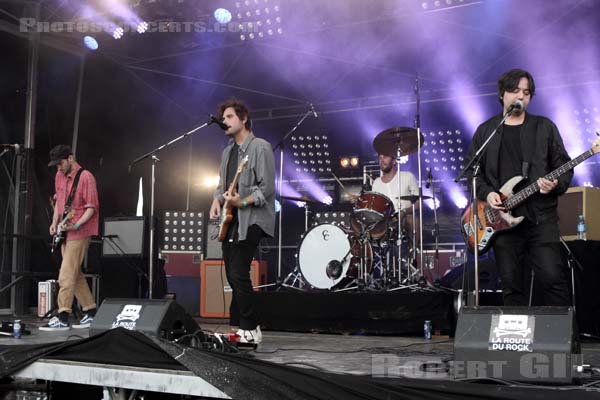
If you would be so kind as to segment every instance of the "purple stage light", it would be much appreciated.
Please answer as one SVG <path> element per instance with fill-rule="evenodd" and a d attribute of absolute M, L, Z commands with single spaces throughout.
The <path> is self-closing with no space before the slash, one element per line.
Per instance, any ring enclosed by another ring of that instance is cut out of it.
<path fill-rule="evenodd" d="M 219 8 L 214 11 L 213 15 L 216 21 L 222 24 L 226 24 L 230 22 L 232 18 L 231 12 L 228 10 L 224 8 Z"/>

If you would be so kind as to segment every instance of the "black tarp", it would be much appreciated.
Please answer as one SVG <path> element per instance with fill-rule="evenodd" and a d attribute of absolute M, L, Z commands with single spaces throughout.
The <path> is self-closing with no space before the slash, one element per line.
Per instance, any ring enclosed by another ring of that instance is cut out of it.
<path fill-rule="evenodd" d="M 1 370 L 2 378 L 10 375 L 41 357 L 54 359 L 180 370 L 186 368 L 235 399 L 342 399 L 346 400 L 363 399 L 468 399 L 482 398 L 491 399 L 522 399 L 527 400 L 557 398 L 585 400 L 600 398 L 599 390 L 593 388 L 541 387 L 530 385 L 518 385 L 486 384 L 435 380 L 396 378 L 374 378 L 367 376 L 336 374 L 307 369 L 279 365 L 274 363 L 258 360 L 243 354 L 232 354 L 196 349 L 150 337 L 138 332 L 118 328 L 86 339 L 75 340 L 64 343 L 34 346 L 0 346 Z"/>

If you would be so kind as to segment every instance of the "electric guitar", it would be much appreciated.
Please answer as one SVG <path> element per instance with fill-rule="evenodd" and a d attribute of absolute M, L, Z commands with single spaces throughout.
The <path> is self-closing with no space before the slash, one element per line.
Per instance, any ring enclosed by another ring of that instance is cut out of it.
<path fill-rule="evenodd" d="M 61 247 L 62 243 L 66 240 L 66 232 L 61 229 L 61 226 L 69 221 L 73 216 L 73 214 L 71 210 L 63 212 L 63 219 L 58 223 L 56 232 L 53 237 L 52 244 L 52 248 L 51 250 L 53 254 L 57 249 Z"/>
<path fill-rule="evenodd" d="M 507 181 L 500 189 L 503 210 L 494 209 L 485 201 L 478 200 L 476 212 L 476 227 L 473 227 L 473 216 L 472 205 L 468 206 L 463 213 L 461 221 L 461 232 L 469 251 L 474 252 L 475 242 L 475 229 L 477 232 L 479 253 L 483 254 L 489 250 L 496 235 L 515 227 L 522 221 L 525 217 L 513 217 L 510 211 L 540 190 L 536 181 L 513 195 L 513 189 L 524 177 L 516 176 Z M 549 180 L 554 180 L 600 151 L 600 137 L 593 142 L 591 148 L 576 158 L 569 161 L 543 177 Z"/>
<path fill-rule="evenodd" d="M 221 218 L 218 239 L 221 243 L 226 239 L 230 224 L 233 219 L 233 207 L 227 200 L 223 207 L 221 214 Z M 246 165 L 248 161 L 248 156 L 246 155 L 239 165 L 235 176 L 230 186 L 228 191 L 231 195 L 235 195 L 238 182 L 240 176 Z"/>

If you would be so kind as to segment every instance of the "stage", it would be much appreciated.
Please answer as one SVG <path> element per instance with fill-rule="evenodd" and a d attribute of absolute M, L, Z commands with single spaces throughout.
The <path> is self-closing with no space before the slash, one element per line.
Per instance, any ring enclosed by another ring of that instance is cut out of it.
<path fill-rule="evenodd" d="M 54 382 L 47 387 L 55 396 L 63 391 L 83 390 L 82 396 L 101 398 L 103 389 L 108 396 L 121 394 L 135 390 L 148 393 L 146 398 L 168 398 L 166 392 L 177 398 L 182 395 L 204 398 L 283 399 L 356 399 L 429 398 L 433 399 L 496 398 L 509 399 L 556 398 L 596 399 L 599 391 L 589 379 L 573 385 L 552 386 L 476 379 L 454 380 L 452 376 L 453 340 L 448 337 L 434 337 L 430 342 L 415 336 L 388 336 L 344 335 L 267 331 L 263 331 L 264 341 L 257 349 L 234 354 L 192 348 L 181 344 L 162 341 L 134 332 L 120 329 L 89 337 L 87 330 L 49 333 L 35 330 L 36 320 L 26 319 L 25 323 L 31 330 L 31 335 L 24 335 L 22 339 L 6 338 L 0 340 L 5 385 L 9 376 L 15 379 L 10 386 L 3 385 L 3 394 L 16 387 L 27 388 L 35 379 Z M 581 347 L 585 363 L 595 365 L 600 364 L 600 344 L 584 342 Z M 207 332 L 228 332 L 230 327 L 224 323 L 218 325 L 202 323 L 201 328 Z M 61 382 L 72 383 L 67 390 Z"/>

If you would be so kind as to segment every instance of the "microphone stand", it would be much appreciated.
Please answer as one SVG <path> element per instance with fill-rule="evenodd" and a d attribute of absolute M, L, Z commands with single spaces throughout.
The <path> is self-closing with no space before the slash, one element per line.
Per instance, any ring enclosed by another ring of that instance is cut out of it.
<path fill-rule="evenodd" d="M 282 222 L 283 208 L 282 187 L 283 175 L 284 153 L 284 143 L 289 136 L 298 129 L 309 115 L 312 114 L 317 118 L 318 116 L 311 103 L 307 111 L 300 119 L 291 130 L 288 131 L 280 140 L 274 148 L 273 151 L 279 149 L 280 155 L 279 176 L 278 189 L 280 205 L 278 224 L 278 259 L 276 285 L 279 286 L 283 283 L 282 276 Z"/>
<path fill-rule="evenodd" d="M 435 286 L 438 287 L 440 286 L 439 261 L 439 227 L 437 215 L 437 200 L 435 192 L 435 188 L 430 168 L 429 172 L 428 181 L 431 188 L 433 204 L 434 226 L 433 234 L 435 241 L 435 254 L 434 259 L 437 279 L 435 281 Z"/>
<path fill-rule="evenodd" d="M 424 276 L 424 263 L 423 240 L 423 202 L 422 179 L 421 151 L 423 143 L 422 142 L 422 138 L 420 126 L 420 95 L 418 74 L 416 73 L 414 90 L 416 98 L 416 102 L 415 127 L 417 131 L 417 140 L 418 144 L 417 151 L 418 177 L 418 181 L 419 196 L 418 200 L 419 204 L 419 249 L 420 253 L 419 257 L 420 267 L 420 277 L 419 282 L 420 286 L 425 286 L 426 282 Z M 413 221 L 413 228 L 414 226 L 414 219 Z"/>
<path fill-rule="evenodd" d="M 481 159 L 493 137 L 496 135 L 499 129 L 513 112 L 515 108 L 511 108 L 504 116 L 498 125 L 494 129 L 460 173 L 453 181 L 458 182 L 466 175 L 469 170 L 472 170 L 472 179 L 471 183 L 472 189 L 471 208 L 472 214 L 472 221 L 471 222 L 474 235 L 474 257 L 475 291 L 475 306 L 479 306 L 479 250 L 478 226 L 477 203 L 477 178 L 481 167 L 480 163 Z"/>
<path fill-rule="evenodd" d="M 148 298 L 152 300 L 153 296 L 154 244 L 155 236 L 155 223 L 154 219 L 155 207 L 155 176 L 156 164 L 161 160 L 155 155 L 159 152 L 186 137 L 216 122 L 211 116 L 209 120 L 203 124 L 191 130 L 145 154 L 133 160 L 129 166 L 129 170 L 131 171 L 132 166 L 150 157 L 152 161 L 151 168 L 151 190 L 150 213 L 149 247 L 148 251 L 149 259 L 148 279 L 149 283 Z"/>

